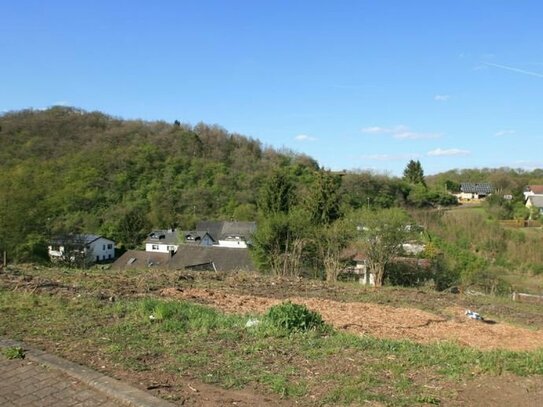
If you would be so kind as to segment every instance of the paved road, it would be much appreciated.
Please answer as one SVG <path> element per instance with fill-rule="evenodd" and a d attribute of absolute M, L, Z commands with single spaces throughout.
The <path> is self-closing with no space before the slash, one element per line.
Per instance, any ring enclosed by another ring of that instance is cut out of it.
<path fill-rule="evenodd" d="M 0 406 L 50 407 L 120 407 L 120 403 L 106 397 L 105 395 L 60 371 L 49 368 L 32 361 L 18 359 L 14 360 L 9 360 L 0 355 Z"/>

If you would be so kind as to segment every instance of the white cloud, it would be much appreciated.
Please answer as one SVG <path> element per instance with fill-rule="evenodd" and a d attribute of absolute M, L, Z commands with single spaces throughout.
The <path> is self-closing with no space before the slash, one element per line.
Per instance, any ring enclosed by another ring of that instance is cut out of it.
<path fill-rule="evenodd" d="M 437 133 L 429 133 L 415 132 L 410 130 L 407 126 L 402 125 L 398 125 L 391 128 L 376 126 L 364 128 L 362 130 L 363 133 L 370 134 L 383 134 L 390 135 L 394 138 L 399 139 L 410 140 L 423 139 L 432 139 L 441 137 L 441 134 Z"/>
<path fill-rule="evenodd" d="M 303 142 L 308 141 L 313 141 L 317 140 L 316 138 L 308 135 L 302 134 L 295 136 L 295 140 Z"/>
<path fill-rule="evenodd" d="M 440 102 L 445 102 L 449 100 L 450 99 L 450 95 L 444 95 L 438 94 L 434 96 L 434 100 Z"/>
<path fill-rule="evenodd" d="M 403 131 L 405 132 L 400 132 L 393 134 L 394 138 L 399 139 L 408 139 L 412 140 L 421 139 L 433 139 L 441 137 L 441 134 L 435 133 L 423 133 L 408 131 Z"/>
<path fill-rule="evenodd" d="M 501 130 L 495 133 L 494 136 L 498 137 L 512 135 L 516 134 L 516 131 L 514 130 L 510 130 L 511 129 L 507 130 Z"/>
<path fill-rule="evenodd" d="M 373 126 L 371 127 L 363 128 L 362 131 L 363 133 L 376 134 L 386 134 L 391 132 L 391 129 L 381 127 L 377 126 Z"/>
<path fill-rule="evenodd" d="M 363 159 L 375 161 L 398 161 L 402 160 L 402 161 L 416 158 L 420 155 L 416 154 L 374 154 L 370 155 L 364 155 L 360 157 Z"/>
<path fill-rule="evenodd" d="M 446 149 L 437 148 L 437 149 L 432 150 L 427 153 L 428 156 L 463 156 L 471 154 L 470 150 L 465 150 L 456 148 Z"/>

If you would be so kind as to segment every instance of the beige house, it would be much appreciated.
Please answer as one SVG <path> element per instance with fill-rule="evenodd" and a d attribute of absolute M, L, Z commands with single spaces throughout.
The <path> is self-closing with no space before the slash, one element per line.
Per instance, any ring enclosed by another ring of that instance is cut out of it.
<path fill-rule="evenodd" d="M 542 213 L 543 215 L 543 194 L 541 195 L 529 195 L 527 198 L 525 206 L 530 209 L 532 213 L 537 212 L 541 215 Z"/>

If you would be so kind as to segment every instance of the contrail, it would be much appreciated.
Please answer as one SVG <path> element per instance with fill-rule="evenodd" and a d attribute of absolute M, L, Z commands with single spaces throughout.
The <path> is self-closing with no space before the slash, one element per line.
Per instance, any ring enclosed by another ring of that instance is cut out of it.
<path fill-rule="evenodd" d="M 497 64 L 486 62 L 482 62 L 486 65 L 487 65 L 515 72 L 528 75 L 535 76 L 541 78 L 543 78 L 543 74 L 538 73 L 536 72 L 528 71 L 521 69 L 504 65 Z"/>

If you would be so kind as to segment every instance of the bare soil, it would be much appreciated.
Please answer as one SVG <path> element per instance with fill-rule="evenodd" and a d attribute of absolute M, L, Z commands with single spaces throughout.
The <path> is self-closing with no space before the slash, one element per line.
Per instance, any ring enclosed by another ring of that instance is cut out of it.
<path fill-rule="evenodd" d="M 361 335 L 368 334 L 378 338 L 395 339 L 406 339 L 421 343 L 427 343 L 439 341 L 449 341 L 483 350 L 500 349 L 519 351 L 532 350 L 543 347 L 543 331 L 535 331 L 493 321 L 481 321 L 467 318 L 462 307 L 451 307 L 447 309 L 448 318 L 417 309 L 409 308 L 401 308 L 368 303 L 350 302 L 349 303 L 313 298 L 291 297 L 286 300 L 306 306 L 311 310 L 319 312 L 326 322 L 337 328 Z M 242 295 L 226 293 L 219 290 L 192 288 L 166 288 L 159 292 L 163 297 L 176 298 L 198 302 L 212 306 L 226 312 L 233 313 L 263 314 L 272 306 L 285 300 L 249 295 Z"/>
<path fill-rule="evenodd" d="M 540 407 L 543 402 L 543 377 L 520 377 L 506 374 L 501 376 L 491 377 L 486 376 L 477 378 L 472 381 L 464 383 L 457 389 L 457 397 L 453 400 L 443 402 L 442 405 L 446 407 L 468 406 L 487 407 L 507 407 L 512 406 L 535 407 Z"/>
<path fill-rule="evenodd" d="M 326 321 L 338 329 L 361 335 L 369 335 L 380 338 L 409 340 L 421 343 L 449 341 L 478 349 L 532 350 L 543 347 L 543 314 L 539 308 L 524 307 L 513 304 L 432 291 L 396 289 L 372 290 L 351 285 L 331 284 L 315 280 L 275 278 L 248 274 L 219 274 L 155 272 L 134 274 L 109 272 L 67 273 L 38 268 L 29 268 L 11 272 L 0 272 L 0 289 L 74 298 L 80 295 L 94 296 L 104 301 L 113 301 L 117 298 L 154 295 L 202 303 L 230 313 L 263 314 L 273 305 L 288 300 L 305 305 L 321 314 Z M 295 402 L 250 386 L 240 390 L 226 389 L 185 376 L 172 374 L 153 367 L 153 361 L 149 360 L 149 370 L 143 371 L 126 370 L 102 360 L 92 347 L 82 348 L 81 344 L 53 343 L 37 338 L 28 338 L 29 343 L 132 383 L 156 395 L 170 399 L 175 405 L 194 406 L 289 406 Z M 507 374 L 499 376 L 482 376 L 457 384 L 450 381 L 442 391 L 455 396 L 442 398 L 441 406 L 539 406 L 543 396 L 543 376 L 521 377 Z M 359 374 L 363 367 L 338 358 L 338 363 L 333 366 L 314 366 L 307 364 L 307 375 L 323 375 L 331 371 L 338 374 Z M 473 308 L 495 320 L 488 323 L 469 319 L 464 314 L 465 308 Z M 313 405 L 312 398 L 319 399 L 319 394 L 312 393 L 300 405 Z M 422 373 L 420 379 L 432 386 L 432 382 Z M 378 401 L 367 402 L 368 406 L 380 406 Z M 308 361 L 294 361 L 300 365 Z M 517 326 L 504 321 L 514 321 Z M 415 380 L 419 372 L 413 372 Z"/>

